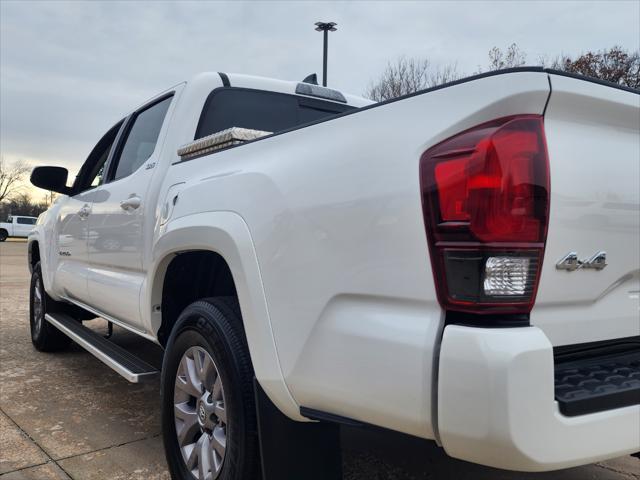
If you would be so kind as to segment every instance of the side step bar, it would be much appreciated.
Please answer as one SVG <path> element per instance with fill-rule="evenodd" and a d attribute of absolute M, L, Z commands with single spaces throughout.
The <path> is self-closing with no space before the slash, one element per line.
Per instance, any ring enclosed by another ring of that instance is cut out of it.
<path fill-rule="evenodd" d="M 55 313 L 45 315 L 46 320 L 94 356 L 130 382 L 137 383 L 152 378 L 159 373 L 157 369 L 111 341 L 107 340 L 97 333 L 67 315 Z"/>

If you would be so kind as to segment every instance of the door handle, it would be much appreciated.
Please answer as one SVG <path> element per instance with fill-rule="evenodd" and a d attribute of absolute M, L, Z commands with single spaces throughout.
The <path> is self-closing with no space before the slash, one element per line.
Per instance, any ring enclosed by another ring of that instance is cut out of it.
<path fill-rule="evenodd" d="M 86 219 L 91 212 L 91 208 L 88 204 L 84 204 L 78 212 L 78 216 L 82 219 Z"/>
<path fill-rule="evenodd" d="M 141 201 L 140 197 L 139 197 L 134 194 L 132 194 L 129 198 L 120 202 L 120 205 L 123 210 L 128 211 L 134 210 L 140 207 L 141 203 Z"/>

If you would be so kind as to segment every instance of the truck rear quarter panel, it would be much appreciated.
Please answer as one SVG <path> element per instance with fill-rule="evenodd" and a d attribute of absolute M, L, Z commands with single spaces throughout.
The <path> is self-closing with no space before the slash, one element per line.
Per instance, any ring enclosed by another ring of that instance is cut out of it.
<path fill-rule="evenodd" d="M 283 378 L 297 404 L 427 438 L 435 438 L 432 403 L 436 347 L 444 322 L 436 297 L 423 221 L 418 174 L 420 155 L 429 147 L 455 133 L 492 119 L 515 114 L 542 114 L 549 94 L 548 76 L 541 72 L 523 72 L 482 78 L 341 117 L 172 166 L 164 185 L 183 183 L 172 219 L 200 212 L 233 211 L 246 221 L 254 245 Z M 250 349 L 258 348 L 253 343 L 271 339 L 250 339 Z"/>

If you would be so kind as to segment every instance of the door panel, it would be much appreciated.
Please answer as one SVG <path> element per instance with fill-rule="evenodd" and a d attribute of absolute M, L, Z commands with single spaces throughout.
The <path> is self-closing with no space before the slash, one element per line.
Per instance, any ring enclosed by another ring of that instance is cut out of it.
<path fill-rule="evenodd" d="M 17 218 L 14 224 L 14 235 L 17 236 L 26 237 L 34 227 L 35 221 L 31 219 L 22 218 Z"/>
<path fill-rule="evenodd" d="M 88 194 L 80 194 L 74 197 L 67 198 L 59 211 L 54 238 L 55 245 L 54 254 L 58 256 L 58 266 L 53 284 L 59 287 L 57 292 L 69 297 L 84 300 L 88 297 L 86 268 L 87 258 L 87 217 L 90 211 L 91 201 Z"/>
<path fill-rule="evenodd" d="M 13 235 L 17 237 L 27 236 L 29 230 L 27 230 L 27 225 L 20 224 L 16 222 L 13 227 Z"/>
<path fill-rule="evenodd" d="M 101 182 L 107 160 L 123 121 L 121 121 L 110 129 L 100 140 L 92 150 L 79 172 L 72 188 L 75 194 L 60 200 L 62 204 L 59 210 L 54 237 L 53 254 L 58 258 L 53 285 L 55 293 L 73 298 L 88 304 L 89 298 L 87 282 L 88 248 L 89 229 L 88 224 L 92 209 L 92 204 L 102 194 L 96 188 Z"/>
<path fill-rule="evenodd" d="M 100 187 L 100 196 L 93 204 L 90 222 L 89 245 L 90 258 L 89 277 L 91 304 L 99 310 L 134 326 L 139 322 L 139 293 L 144 277 L 142 269 L 142 256 L 143 240 L 142 236 L 143 204 L 153 170 L 142 168 L 125 178 Z M 136 197 L 140 202 L 137 208 L 121 206 L 121 202 L 130 201 L 132 196 Z"/>
<path fill-rule="evenodd" d="M 139 305 L 140 291 L 144 278 L 142 259 L 144 245 L 143 232 L 144 213 L 153 211 L 145 208 L 145 201 L 159 153 L 156 148 L 164 120 L 172 97 L 166 97 L 133 114 L 130 118 L 108 169 L 108 181 L 97 189 L 100 193 L 93 202 L 92 213 L 89 223 L 89 264 L 88 287 L 91 305 L 103 312 L 139 330 L 141 319 Z"/>

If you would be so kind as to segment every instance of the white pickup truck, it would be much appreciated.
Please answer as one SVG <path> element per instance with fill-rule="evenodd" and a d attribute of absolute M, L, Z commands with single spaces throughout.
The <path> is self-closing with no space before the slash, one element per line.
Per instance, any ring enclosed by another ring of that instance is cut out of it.
<path fill-rule="evenodd" d="M 37 221 L 37 217 L 23 216 L 9 216 L 6 222 L 0 222 L 0 242 L 4 242 L 8 237 L 16 237 L 27 238 Z"/>
<path fill-rule="evenodd" d="M 537 471 L 560 469 L 640 451 L 640 95 L 632 90 L 538 68 L 523 68 L 480 75 L 378 104 L 317 85 L 207 72 L 165 91 L 120 120 L 97 143 L 70 187 L 63 167 L 37 167 L 32 174 L 32 184 L 63 194 L 40 219 L 29 237 L 29 265 L 32 272 L 30 320 L 33 344 L 41 351 L 53 351 L 73 340 L 134 383 L 161 373 L 163 436 L 169 468 L 174 479 L 250 479 L 262 472 L 263 478 L 340 479 L 338 424 L 373 426 L 436 441 L 450 456 L 503 469 Z M 81 320 L 99 316 L 165 348 L 161 372 L 81 324 Z"/>

